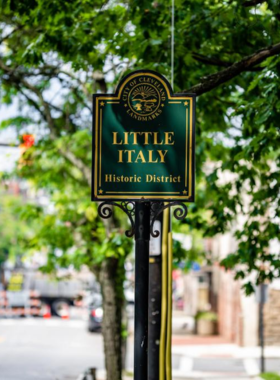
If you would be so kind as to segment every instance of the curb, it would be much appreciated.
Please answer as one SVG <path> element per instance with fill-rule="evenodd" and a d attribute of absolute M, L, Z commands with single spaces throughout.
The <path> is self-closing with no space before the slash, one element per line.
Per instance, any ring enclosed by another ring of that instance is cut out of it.
<path fill-rule="evenodd" d="M 172 345 L 172 355 L 179 355 L 192 358 L 211 357 L 215 358 L 220 357 L 225 357 L 225 356 L 238 359 L 259 359 L 261 355 L 260 347 L 241 347 L 231 344 L 227 344 L 223 345 L 212 345 L 210 350 L 209 346 L 201 345 L 194 345 L 190 346 L 186 345 Z M 265 359 L 280 359 L 280 347 L 278 346 L 276 347 L 265 347 L 264 354 Z"/>

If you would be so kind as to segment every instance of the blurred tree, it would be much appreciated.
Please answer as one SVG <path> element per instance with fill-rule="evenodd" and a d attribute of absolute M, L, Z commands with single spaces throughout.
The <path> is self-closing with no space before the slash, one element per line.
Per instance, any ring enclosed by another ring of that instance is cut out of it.
<path fill-rule="evenodd" d="M 123 262 L 131 246 L 122 238 L 120 216 L 117 210 L 113 219 L 105 224 L 97 218 L 96 205 L 90 203 L 91 93 L 99 91 L 104 92 L 111 91 L 118 80 L 128 70 L 140 68 L 155 69 L 166 76 L 170 76 L 170 4 L 166 1 L 100 1 L 76 0 L 69 2 L 58 0 L 34 0 L 6 1 L 1 2 L 1 30 L 0 71 L 2 90 L 2 103 L 13 104 L 19 108 L 16 116 L 2 122 L 2 128 L 13 127 L 21 133 L 35 133 L 36 144 L 25 152 L 26 164 L 18 168 L 18 175 L 31 180 L 37 188 L 44 188 L 52 202 L 47 208 L 28 206 L 22 215 L 37 221 L 36 235 L 30 241 L 31 246 L 45 248 L 49 253 L 49 269 L 54 268 L 57 262 L 66 264 L 74 259 L 76 265 L 85 263 L 97 273 L 101 283 L 104 300 L 104 338 L 108 379 L 115 380 L 121 379 L 121 322 Z M 185 223 L 209 236 L 224 232 L 229 228 L 235 229 L 239 245 L 237 250 L 222 262 L 231 269 L 238 264 L 237 279 L 255 270 L 258 275 L 258 281 L 279 276 L 280 263 L 277 252 L 269 250 L 270 241 L 279 236 L 279 146 L 279 88 L 280 52 L 279 29 L 280 12 L 277 1 L 226 1 L 176 0 L 175 17 L 175 91 L 189 91 L 199 94 L 197 108 L 197 183 L 196 202 L 190 206 L 189 216 Z M 243 215 L 244 222 L 236 224 L 237 215 Z M 249 293 L 253 287 L 249 282 L 245 287 Z M 54 254 L 57 247 L 61 251 L 59 255 Z"/>
<path fill-rule="evenodd" d="M 20 199 L 11 194 L 6 193 L 2 187 L 0 193 L 0 285 L 2 284 L 3 288 L 5 288 L 4 267 L 4 263 L 8 258 L 15 261 L 17 257 L 23 256 L 23 242 L 28 234 L 30 228 L 24 224 L 20 219 L 17 211 L 21 201 Z"/>

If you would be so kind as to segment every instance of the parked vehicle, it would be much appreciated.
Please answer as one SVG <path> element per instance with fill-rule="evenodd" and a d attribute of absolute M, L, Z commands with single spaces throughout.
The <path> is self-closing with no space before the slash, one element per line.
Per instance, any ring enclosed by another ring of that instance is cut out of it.
<path fill-rule="evenodd" d="M 85 300 L 86 305 L 87 303 L 88 311 L 88 331 L 93 332 L 97 332 L 101 331 L 103 316 L 102 297 L 100 293 L 94 292 L 89 295 Z M 130 320 L 134 318 L 134 296 L 133 291 L 126 293 L 126 300 L 127 304 L 126 306 L 127 316 Z"/>
<path fill-rule="evenodd" d="M 102 298 L 100 294 L 96 293 L 96 294 L 91 294 L 88 306 L 89 311 L 88 326 L 88 331 L 93 332 L 97 332 L 101 331 L 101 326 L 103 317 Z"/>
<path fill-rule="evenodd" d="M 82 282 L 78 275 L 70 277 L 65 276 L 65 278 L 57 281 L 52 279 L 47 275 L 43 274 L 39 271 L 35 270 L 29 270 L 23 267 L 16 270 L 6 271 L 6 289 L 0 292 L 0 315 L 7 316 L 19 315 L 24 316 L 30 315 L 35 316 L 42 316 L 47 306 L 51 315 L 64 318 L 66 314 L 69 316 L 69 307 L 77 305 L 83 298 L 87 288 L 93 289 L 94 279 L 86 277 Z"/>

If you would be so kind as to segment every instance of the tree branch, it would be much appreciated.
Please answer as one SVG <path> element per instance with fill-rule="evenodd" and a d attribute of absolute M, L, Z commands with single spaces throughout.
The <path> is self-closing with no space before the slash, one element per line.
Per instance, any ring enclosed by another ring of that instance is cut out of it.
<path fill-rule="evenodd" d="M 262 62 L 269 57 L 277 55 L 280 53 L 280 43 L 279 43 L 272 46 L 264 48 L 249 56 L 245 57 L 241 60 L 233 64 L 229 67 L 221 71 L 214 74 L 209 75 L 203 78 L 200 83 L 188 89 L 183 91 L 184 94 L 189 92 L 194 93 L 198 95 L 208 92 L 222 84 L 232 79 L 237 76 L 241 73 L 250 69 L 251 69 Z"/>
<path fill-rule="evenodd" d="M 229 67 L 234 64 L 232 63 L 234 62 L 228 62 L 211 57 L 208 57 L 199 53 L 193 52 L 192 55 L 192 57 L 196 60 L 205 64 L 222 67 Z M 264 68 L 258 67 L 254 67 L 247 70 L 245 71 L 260 71 Z"/>
<path fill-rule="evenodd" d="M 78 168 L 82 173 L 87 182 L 88 185 L 91 186 L 91 170 L 79 159 L 69 150 L 65 150 L 60 148 L 58 150 L 64 158 L 68 160 L 71 164 Z"/>
<path fill-rule="evenodd" d="M 7 34 L 0 39 L 0 44 L 9 38 L 17 31 L 23 28 L 21 27 L 23 26 L 19 26 L 17 27 Z"/>
<path fill-rule="evenodd" d="M 17 145 L 15 145 L 11 143 L 12 144 L 4 143 L 0 143 L 0 147 L 16 148 L 20 147 Z"/>
<path fill-rule="evenodd" d="M 264 3 L 267 0 L 247 0 L 249 1 L 245 1 L 241 4 L 245 7 L 247 7 L 256 6 L 256 5 Z"/>

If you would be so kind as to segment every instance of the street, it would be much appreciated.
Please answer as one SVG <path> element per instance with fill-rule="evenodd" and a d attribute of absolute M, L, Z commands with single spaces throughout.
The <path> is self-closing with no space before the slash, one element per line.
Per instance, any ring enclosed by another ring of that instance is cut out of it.
<path fill-rule="evenodd" d="M 104 368 L 104 360 L 101 334 L 92 334 L 87 332 L 86 327 L 86 322 L 81 320 L 39 319 L 29 318 L 31 319 L 4 319 L 0 320 L 0 380 L 75 380 L 86 368 L 91 367 Z"/>
<path fill-rule="evenodd" d="M 86 322 L 80 319 L 70 320 L 62 320 L 57 318 L 45 319 L 28 318 L 24 319 L 0 319 L 0 380 L 76 380 L 80 374 L 90 367 L 98 368 L 98 379 L 104 379 L 104 361 L 102 335 L 98 333 L 87 333 Z M 258 347 L 251 350 L 229 344 L 211 345 L 176 345 L 172 347 L 173 379 L 223 379 L 227 378 L 236 379 L 248 379 L 258 373 Z M 267 370 L 279 372 L 280 368 L 279 349 L 271 349 L 266 360 Z M 133 367 L 133 340 L 131 336 L 128 343 L 127 368 L 130 372 Z"/>

